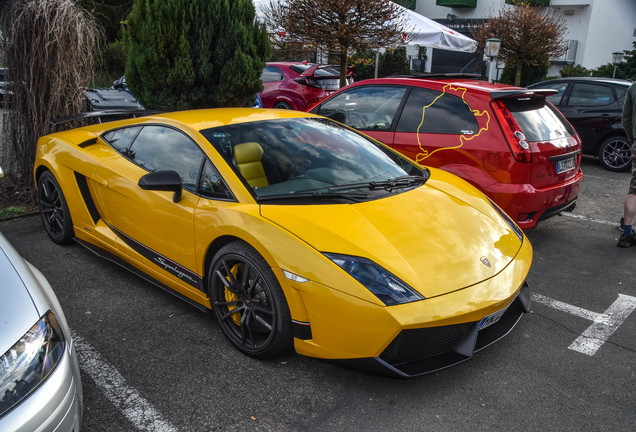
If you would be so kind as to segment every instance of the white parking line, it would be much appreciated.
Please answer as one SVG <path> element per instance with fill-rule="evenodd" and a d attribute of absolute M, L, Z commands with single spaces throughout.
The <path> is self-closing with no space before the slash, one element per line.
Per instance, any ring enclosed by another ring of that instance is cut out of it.
<path fill-rule="evenodd" d="M 96 351 L 89 343 L 72 331 L 72 336 L 81 369 L 90 376 L 104 393 L 108 400 L 115 405 L 136 428 L 141 431 L 166 432 L 176 432 L 177 428 L 164 420 L 159 412 L 133 388 L 127 385 L 125 378 Z"/>
<path fill-rule="evenodd" d="M 534 293 L 532 297 L 533 301 L 540 303 L 555 309 L 560 310 L 593 321 L 593 324 L 584 331 L 568 348 L 575 351 L 591 356 L 593 356 L 598 350 L 618 328 L 636 308 L 636 297 L 619 294 L 618 298 L 604 313 L 600 314 Z"/>
<path fill-rule="evenodd" d="M 569 212 L 564 212 L 559 215 L 575 219 L 585 220 L 586 221 L 618 227 L 619 225 L 618 221 L 612 221 L 614 222 L 591 218 L 584 216 L 576 214 L 568 213 Z"/>

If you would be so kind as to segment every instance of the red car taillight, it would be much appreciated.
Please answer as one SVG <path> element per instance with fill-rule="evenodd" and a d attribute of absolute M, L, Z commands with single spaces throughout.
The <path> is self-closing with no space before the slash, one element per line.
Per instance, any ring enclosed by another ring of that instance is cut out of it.
<path fill-rule="evenodd" d="M 517 122 L 510 111 L 506 107 L 502 100 L 496 99 L 491 102 L 491 105 L 503 132 L 510 149 L 515 159 L 520 162 L 527 163 L 532 163 L 532 153 L 523 133 Z"/>

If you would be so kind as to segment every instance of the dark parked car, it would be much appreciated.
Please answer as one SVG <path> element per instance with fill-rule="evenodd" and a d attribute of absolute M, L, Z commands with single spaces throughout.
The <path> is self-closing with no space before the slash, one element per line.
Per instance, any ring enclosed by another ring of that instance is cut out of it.
<path fill-rule="evenodd" d="M 0 231 L 0 274 L 2 278 L 0 285 L 0 394 L 0 431 L 41 431 L 76 432 L 80 430 L 83 411 L 83 393 L 78 361 L 70 330 L 56 295 L 42 273 L 22 258 Z"/>
<path fill-rule="evenodd" d="M 530 89 L 553 89 L 559 92 L 549 97 L 551 101 L 563 114 L 576 129 L 582 140 L 584 154 L 597 156 L 602 166 L 611 171 L 622 171 L 628 169 L 631 165 L 631 145 L 628 141 L 621 123 L 621 114 L 625 95 L 632 82 L 625 80 L 590 77 L 572 77 L 546 81 L 531 85 Z"/>
<path fill-rule="evenodd" d="M 336 67 L 305 62 L 277 62 L 275 63 L 267 63 L 261 75 L 264 89 L 260 94 L 264 108 L 277 108 L 303 111 L 340 88 L 340 72 Z M 348 83 L 353 82 L 352 74 L 348 73 Z"/>
<path fill-rule="evenodd" d="M 310 112 L 332 118 L 367 134 L 424 165 L 441 168 L 462 178 L 480 189 L 503 209 L 522 228 L 533 228 L 538 221 L 574 208 L 582 180 L 580 139 L 573 128 L 555 107 L 546 101 L 546 96 L 555 91 L 530 91 L 524 88 L 493 84 L 481 80 L 475 75 L 450 74 L 446 76 L 397 77 L 363 80 L 347 86 L 312 108 Z"/>
<path fill-rule="evenodd" d="M 87 103 L 87 111 L 137 111 L 145 109 L 138 100 L 129 92 L 120 88 L 111 88 L 107 89 L 103 88 L 100 89 L 90 88 L 84 91 Z"/>

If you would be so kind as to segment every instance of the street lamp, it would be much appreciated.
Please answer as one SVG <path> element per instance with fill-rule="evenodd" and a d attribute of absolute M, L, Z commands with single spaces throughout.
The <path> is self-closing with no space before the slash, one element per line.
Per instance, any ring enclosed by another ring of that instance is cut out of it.
<path fill-rule="evenodd" d="M 615 78 L 616 71 L 617 67 L 618 64 L 622 62 L 624 54 L 623 52 L 616 52 L 612 53 L 612 62 L 614 65 L 613 78 Z"/>
<path fill-rule="evenodd" d="M 488 81 L 493 82 L 492 76 L 493 66 L 493 59 L 498 57 L 501 44 L 501 39 L 494 38 L 486 39 L 485 50 L 484 54 L 489 58 L 489 62 Z"/>

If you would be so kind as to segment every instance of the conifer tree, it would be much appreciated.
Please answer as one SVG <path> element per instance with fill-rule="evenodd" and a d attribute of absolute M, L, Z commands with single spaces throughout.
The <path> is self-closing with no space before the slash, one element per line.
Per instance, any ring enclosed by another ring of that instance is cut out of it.
<path fill-rule="evenodd" d="M 126 78 L 128 86 L 136 97 L 149 109 L 174 110 L 230 106 L 250 106 L 258 92 L 262 90 L 260 75 L 270 51 L 268 36 L 264 26 L 255 19 L 255 10 L 251 0 L 136 0 L 125 26 L 125 44 L 127 52 Z"/>

